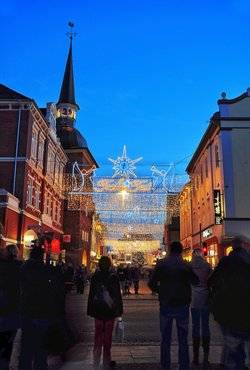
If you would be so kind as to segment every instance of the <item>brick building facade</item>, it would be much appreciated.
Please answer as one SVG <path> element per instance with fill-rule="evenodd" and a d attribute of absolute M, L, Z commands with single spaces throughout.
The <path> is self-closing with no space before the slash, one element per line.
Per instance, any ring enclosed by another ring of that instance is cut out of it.
<path fill-rule="evenodd" d="M 63 232 L 63 178 L 64 168 L 68 159 L 56 135 L 56 108 L 54 104 L 48 104 L 46 109 L 39 109 L 35 101 L 20 94 L 0 84 L 0 137 L 2 138 L 0 148 L 0 220 L 4 229 L 2 234 L 1 243 L 4 246 L 11 243 L 17 244 L 20 249 L 21 254 L 24 258 L 28 256 L 29 246 L 26 242 L 28 229 L 32 229 L 35 237 L 51 231 L 51 236 L 61 241 Z"/>

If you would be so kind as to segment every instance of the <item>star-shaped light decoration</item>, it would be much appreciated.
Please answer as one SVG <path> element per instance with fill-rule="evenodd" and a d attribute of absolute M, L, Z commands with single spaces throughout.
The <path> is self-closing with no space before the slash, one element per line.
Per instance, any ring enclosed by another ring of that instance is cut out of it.
<path fill-rule="evenodd" d="M 135 179 L 137 177 L 133 170 L 137 167 L 133 165 L 142 159 L 142 157 L 132 160 L 126 156 L 126 145 L 124 145 L 123 150 L 122 156 L 117 156 L 119 157 L 115 160 L 110 158 L 107 158 L 114 164 L 113 168 L 115 172 L 114 173 L 112 177 L 113 178 L 118 176 L 123 177 L 127 179 L 129 179 L 131 174 Z"/>

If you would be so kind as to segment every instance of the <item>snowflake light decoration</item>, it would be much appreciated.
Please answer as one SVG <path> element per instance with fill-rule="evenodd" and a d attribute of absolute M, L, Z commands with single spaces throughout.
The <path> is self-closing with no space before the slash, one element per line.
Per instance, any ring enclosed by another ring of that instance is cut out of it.
<path fill-rule="evenodd" d="M 119 157 L 115 160 L 110 158 L 107 158 L 114 164 L 113 168 L 115 172 L 114 173 L 112 177 L 113 178 L 118 176 L 123 177 L 127 179 L 129 179 L 131 174 L 134 178 L 137 177 L 133 170 L 137 168 L 133 165 L 138 162 L 142 159 L 142 157 L 132 160 L 126 156 L 126 145 L 124 145 L 123 150 L 122 156 L 117 156 Z"/>

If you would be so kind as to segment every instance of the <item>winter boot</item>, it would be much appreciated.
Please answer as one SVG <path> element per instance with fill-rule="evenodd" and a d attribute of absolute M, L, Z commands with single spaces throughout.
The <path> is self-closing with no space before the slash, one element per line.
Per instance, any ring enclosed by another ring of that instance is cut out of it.
<path fill-rule="evenodd" d="M 199 351 L 200 341 L 200 337 L 193 337 L 193 364 L 195 365 L 199 365 Z"/>
<path fill-rule="evenodd" d="M 209 356 L 210 344 L 210 336 L 206 337 L 202 337 L 202 343 L 204 355 L 203 364 L 203 370 L 206 370 L 210 368 L 209 359 L 208 361 Z"/>

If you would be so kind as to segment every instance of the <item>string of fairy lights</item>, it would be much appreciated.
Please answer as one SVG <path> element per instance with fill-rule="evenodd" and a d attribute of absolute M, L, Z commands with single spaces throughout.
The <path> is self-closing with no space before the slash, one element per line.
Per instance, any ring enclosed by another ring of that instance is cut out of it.
<path fill-rule="evenodd" d="M 153 239 L 162 241 L 164 230 L 164 226 L 168 218 L 179 214 L 177 195 L 183 186 L 187 181 L 187 176 L 177 175 L 173 172 L 174 165 L 170 164 L 166 169 L 158 167 L 154 165 L 150 168 L 152 172 L 151 176 L 145 176 L 137 177 L 135 171 L 135 163 L 139 162 L 142 158 L 132 160 L 126 156 L 126 146 L 124 146 L 122 155 L 116 159 L 109 159 L 113 164 L 113 176 L 99 177 L 95 175 L 94 169 L 87 172 L 81 170 L 80 164 L 74 164 L 72 173 L 65 176 L 65 190 L 68 202 L 68 209 L 89 212 L 95 211 L 99 216 L 107 231 L 108 238 L 119 240 L 126 238 L 130 238 L 134 235 L 141 236 L 146 239 Z"/>

